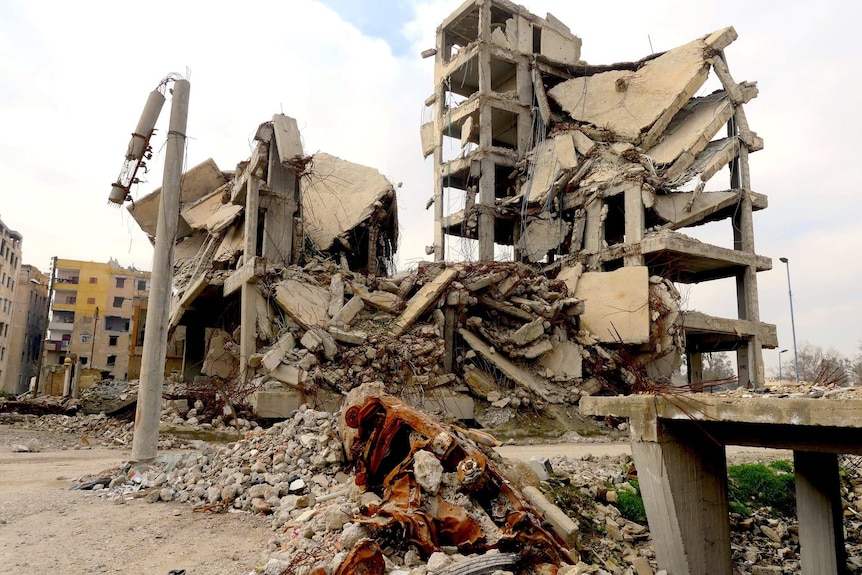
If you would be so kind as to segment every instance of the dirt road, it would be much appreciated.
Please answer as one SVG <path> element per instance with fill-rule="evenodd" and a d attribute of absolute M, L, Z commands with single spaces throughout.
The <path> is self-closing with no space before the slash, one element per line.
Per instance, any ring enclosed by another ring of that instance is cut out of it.
<path fill-rule="evenodd" d="M 0 574 L 60 573 L 64 575 L 109 574 L 166 575 L 171 569 L 186 569 L 189 575 L 244 575 L 260 562 L 262 553 L 273 536 L 268 520 L 257 516 L 242 514 L 213 515 L 193 512 L 190 506 L 176 503 L 147 504 L 143 499 L 116 504 L 87 491 L 69 491 L 73 479 L 114 467 L 131 456 L 129 451 L 102 449 L 73 450 L 50 444 L 39 453 L 12 453 L 10 444 L 45 443 L 38 434 L 0 427 Z"/>

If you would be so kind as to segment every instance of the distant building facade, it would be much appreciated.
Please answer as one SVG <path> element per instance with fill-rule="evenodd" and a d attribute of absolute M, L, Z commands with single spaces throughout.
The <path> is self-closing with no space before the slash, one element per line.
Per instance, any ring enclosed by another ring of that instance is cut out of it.
<path fill-rule="evenodd" d="M 14 334 L 12 323 L 15 300 L 15 291 L 18 281 L 18 270 L 20 266 L 22 241 L 21 234 L 10 229 L 0 220 L 0 389 L 6 389 L 6 381 L 10 374 L 9 369 L 11 361 L 11 339 Z"/>
<path fill-rule="evenodd" d="M 14 304 L 7 352 L 9 356 L 2 389 L 8 393 L 20 394 L 28 391 L 30 380 L 37 372 L 45 330 L 45 325 L 48 308 L 48 277 L 32 265 L 24 264 L 19 267 L 14 294 Z"/>
<path fill-rule="evenodd" d="M 57 258 L 55 265 L 51 314 L 44 363 L 48 365 L 62 364 L 65 357 L 70 355 L 80 367 L 97 369 L 108 372 L 114 379 L 128 379 L 129 353 L 133 331 L 134 301 L 147 296 L 151 273 L 121 266 L 114 260 L 102 263 Z"/>

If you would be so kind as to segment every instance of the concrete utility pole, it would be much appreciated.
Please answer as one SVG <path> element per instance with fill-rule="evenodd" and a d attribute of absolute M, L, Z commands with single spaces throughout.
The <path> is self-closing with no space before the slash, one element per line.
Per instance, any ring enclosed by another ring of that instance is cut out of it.
<path fill-rule="evenodd" d="M 151 460 L 157 456 L 158 432 L 166 356 L 172 277 L 172 255 L 178 223 L 180 191 L 185 145 L 190 84 L 187 80 L 179 79 L 174 82 L 172 104 L 155 242 L 152 273 L 141 364 L 140 384 L 136 414 L 132 456 L 135 461 Z"/>

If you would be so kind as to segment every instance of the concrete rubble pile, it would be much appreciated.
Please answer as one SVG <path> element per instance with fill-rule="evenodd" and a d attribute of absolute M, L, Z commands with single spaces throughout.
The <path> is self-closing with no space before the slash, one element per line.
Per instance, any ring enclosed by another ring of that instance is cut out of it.
<path fill-rule="evenodd" d="M 270 345 L 261 347 L 250 357 L 251 402 L 261 417 L 281 417 L 312 396 L 330 409 L 338 404 L 338 396 L 363 383 L 384 380 L 388 390 L 431 410 L 446 411 L 471 420 L 473 397 L 491 403 L 496 407 L 533 408 L 552 403 L 576 403 L 581 395 L 608 390 L 646 389 L 650 377 L 660 380 L 679 365 L 681 342 L 677 294 L 672 284 L 657 277 L 646 278 L 646 267 L 614 273 L 620 293 L 633 284 L 633 299 L 624 303 L 637 310 L 614 321 L 602 316 L 602 284 L 590 274 L 567 273 L 564 279 L 551 279 L 532 266 L 515 263 L 420 265 L 418 272 L 378 279 L 347 271 L 326 260 L 265 275 L 257 287 L 274 309 Z M 240 374 L 239 349 L 228 332 L 211 329 L 202 373 L 230 377 Z M 619 342 L 638 329 L 641 345 L 636 348 Z"/>

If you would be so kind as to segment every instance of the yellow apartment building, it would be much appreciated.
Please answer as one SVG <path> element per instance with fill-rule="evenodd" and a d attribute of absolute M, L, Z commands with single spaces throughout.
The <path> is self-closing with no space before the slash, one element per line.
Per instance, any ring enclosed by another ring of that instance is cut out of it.
<path fill-rule="evenodd" d="M 130 337 L 133 332 L 134 301 L 148 295 L 150 272 L 122 267 L 113 259 L 106 263 L 73 260 L 57 258 L 54 267 L 51 313 L 46 344 L 45 365 L 61 364 L 68 354 L 79 367 L 98 369 L 115 379 L 128 379 Z"/>

